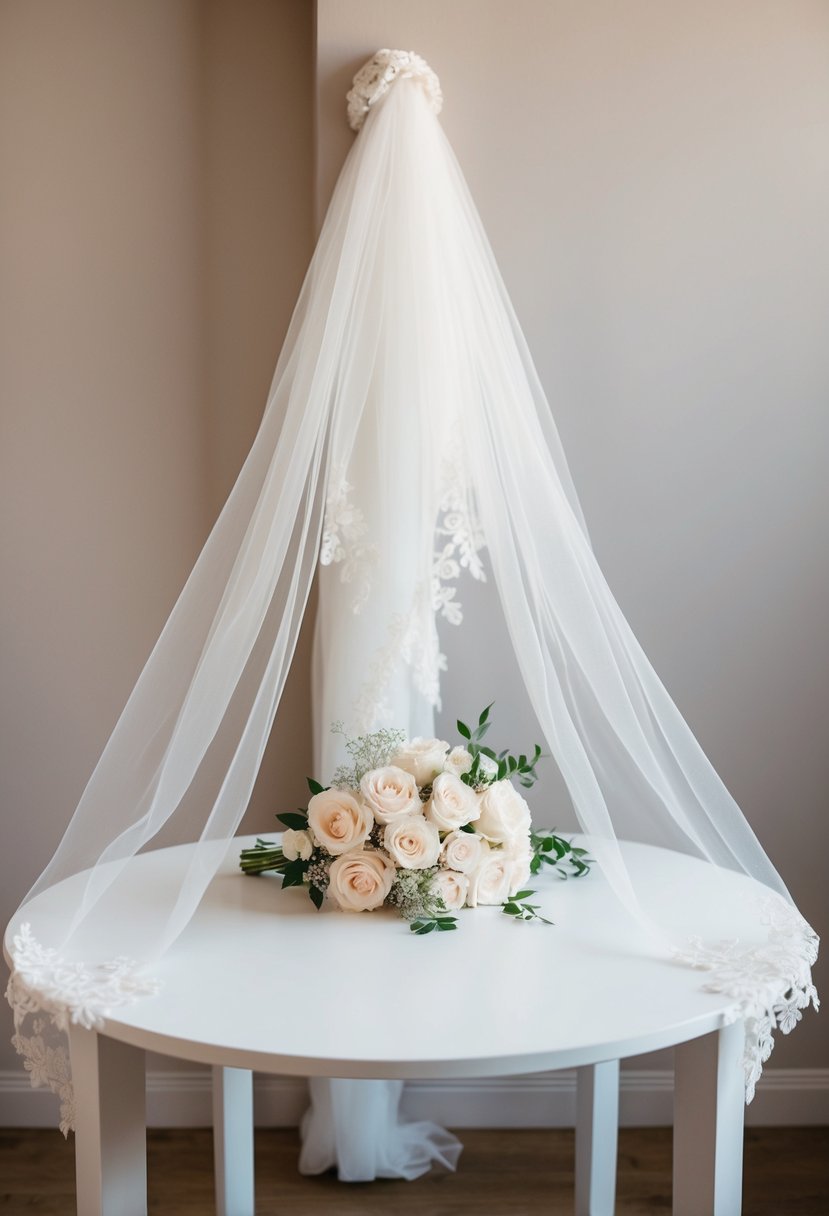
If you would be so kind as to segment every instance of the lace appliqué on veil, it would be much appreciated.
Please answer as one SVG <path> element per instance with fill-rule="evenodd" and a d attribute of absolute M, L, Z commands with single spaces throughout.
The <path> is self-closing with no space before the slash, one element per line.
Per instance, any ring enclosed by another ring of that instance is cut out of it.
<path fill-rule="evenodd" d="M 331 484 L 326 499 L 322 538 L 319 559 L 321 565 L 340 564 L 340 580 L 344 583 L 356 583 L 356 590 L 352 608 L 355 614 L 360 614 L 370 595 L 373 569 L 377 560 L 376 546 L 364 540 L 367 530 L 363 514 L 352 500 L 353 488 L 341 471 L 335 470 L 331 476 Z"/>
<path fill-rule="evenodd" d="M 434 549 L 428 586 L 423 582 L 416 588 L 410 612 L 396 615 L 389 624 L 386 643 L 377 653 L 371 665 L 368 677 L 355 704 L 355 729 L 367 733 L 391 715 L 386 696 L 397 665 L 402 661 L 412 670 L 412 682 L 427 702 L 440 710 L 440 674 L 447 669 L 447 660 L 440 647 L 436 623 L 438 616 L 455 627 L 463 623 L 463 606 L 457 598 L 457 581 L 465 570 L 477 581 L 486 582 L 486 574 L 481 555 L 485 541 L 460 458 L 456 455 L 447 455 L 442 466 Z M 448 450 L 458 452 L 456 442 Z"/>
<path fill-rule="evenodd" d="M 673 951 L 678 962 L 711 972 L 703 990 L 733 996 L 735 1005 L 731 1020 L 745 1019 L 746 1038 L 743 1058 L 747 1104 L 752 1101 L 763 1066 L 773 1051 L 775 1029 L 788 1035 L 802 1017 L 802 1012 L 811 1005 L 817 1010 L 820 1003 L 809 970 L 817 958 L 819 938 L 795 908 L 779 896 L 771 894 L 758 903 L 761 922 L 768 926 L 768 941 L 763 945 L 747 948 L 737 940 L 706 945 L 698 937 L 691 938 L 686 949 Z"/>
<path fill-rule="evenodd" d="M 60 1128 L 65 1136 L 74 1127 L 74 1103 L 69 1054 L 65 1036 L 71 1023 L 90 1029 L 101 1029 L 111 1009 L 159 991 L 159 982 L 142 974 L 141 966 L 126 958 L 119 958 L 103 964 L 90 965 L 62 960 L 55 949 L 45 949 L 34 937 L 28 924 L 23 924 L 13 939 L 12 954 L 14 965 L 5 995 L 13 1011 L 14 1023 L 13 1045 L 22 1058 L 33 1088 L 46 1087 L 58 1096 L 60 1103 Z M 30 1034 L 22 1033 L 31 1017 Z"/>

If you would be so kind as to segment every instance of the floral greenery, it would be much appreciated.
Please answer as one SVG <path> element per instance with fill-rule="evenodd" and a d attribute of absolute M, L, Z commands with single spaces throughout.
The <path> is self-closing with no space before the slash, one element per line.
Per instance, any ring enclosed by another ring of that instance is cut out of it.
<path fill-rule="evenodd" d="M 538 905 L 523 902 L 536 893 L 530 889 L 519 891 L 503 904 L 502 909 L 503 913 L 524 922 L 536 920 L 551 926 L 553 922 L 538 914 Z"/>
<path fill-rule="evenodd" d="M 538 875 L 545 864 L 553 867 L 556 873 L 562 878 L 572 877 L 577 878 L 587 875 L 595 862 L 584 848 L 574 846 L 571 842 L 551 831 L 532 832 L 530 838 L 533 856 L 530 866 L 531 875 Z"/>
<path fill-rule="evenodd" d="M 441 915 L 425 919 L 417 919 L 410 924 L 410 928 L 412 932 L 418 935 L 424 935 L 436 930 L 441 931 L 451 931 L 457 929 L 456 918 L 448 915 Z"/>
<path fill-rule="evenodd" d="M 241 852 L 240 863 L 243 872 L 252 876 L 271 871 L 281 875 L 284 887 L 305 885 L 317 910 L 322 906 L 330 880 L 330 868 L 334 859 L 309 830 L 307 807 L 279 814 L 275 817 L 286 828 L 307 834 L 310 856 L 288 859 L 280 845 L 258 838 L 254 846 Z M 491 704 L 480 713 L 474 730 L 459 719 L 456 725 L 471 759 L 468 770 L 460 775 L 460 780 L 481 795 L 493 784 L 515 778 L 527 789 L 538 779 L 535 768 L 543 753 L 537 744 L 531 756 L 523 753 L 515 755 L 507 749 L 497 754 L 482 742 L 490 727 Z M 385 902 L 396 907 L 416 935 L 455 930 L 456 922 L 433 887 L 439 865 L 421 870 L 404 868 L 398 863 L 397 873 Z M 388 765 L 406 744 L 403 731 L 385 729 L 351 740 L 338 722 L 331 730 L 343 735 L 348 762 L 338 767 L 328 788 L 312 778 L 306 779 L 312 797 L 332 788 L 356 791 L 364 774 Z M 585 876 L 594 863 L 587 851 L 551 830 L 528 833 L 530 875 L 538 875 L 546 864 L 561 878 Z M 509 896 L 501 906 L 503 913 L 522 923 L 535 920 L 548 925 L 554 923 L 539 914 L 539 905 L 527 902 L 535 892 L 527 888 Z M 384 851 L 382 824 L 375 824 L 364 847 Z M 418 790 L 422 803 L 427 804 L 432 794 L 432 780 L 425 782 Z M 477 830 L 471 821 L 459 830 L 473 833 Z"/>
<path fill-rule="evenodd" d="M 530 788 L 538 778 L 534 767 L 542 757 L 541 747 L 536 744 L 531 759 L 522 753 L 516 757 L 507 749 L 497 754 L 481 742 L 490 728 L 489 713 L 494 703 L 490 703 L 479 715 L 477 727 L 473 730 L 459 718 L 456 725 L 459 732 L 467 742 L 467 749 L 474 760 L 469 771 L 461 776 L 461 780 L 470 787 L 477 788 L 515 776 L 524 788 Z M 489 767 L 481 760 L 484 756 L 492 763 Z"/>

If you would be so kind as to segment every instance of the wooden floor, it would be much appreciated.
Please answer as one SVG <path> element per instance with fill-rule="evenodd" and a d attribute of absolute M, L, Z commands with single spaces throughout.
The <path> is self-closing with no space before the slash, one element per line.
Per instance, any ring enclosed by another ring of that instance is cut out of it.
<path fill-rule="evenodd" d="M 302 1178 L 296 1172 L 298 1141 L 294 1130 L 257 1131 L 257 1216 L 490 1216 L 572 1216 L 573 1133 L 569 1131 L 463 1131 L 465 1149 L 456 1175 L 436 1171 L 413 1183 L 339 1184 L 333 1176 Z M 829 1128 L 763 1129 L 747 1130 L 744 1216 L 826 1216 L 829 1212 Z M 0 1130 L 0 1213 L 70 1216 L 75 1212 L 73 1146 L 56 1132 Z M 148 1154 L 150 1212 L 172 1216 L 209 1216 L 213 1211 L 211 1132 L 206 1129 L 150 1132 Z M 620 1133 L 617 1216 L 644 1216 L 670 1212 L 671 1129 L 625 1130 Z"/>

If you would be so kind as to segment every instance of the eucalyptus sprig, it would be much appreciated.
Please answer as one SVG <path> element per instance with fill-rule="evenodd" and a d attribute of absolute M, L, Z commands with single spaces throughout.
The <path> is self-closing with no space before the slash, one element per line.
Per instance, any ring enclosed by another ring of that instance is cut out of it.
<path fill-rule="evenodd" d="M 456 917 L 437 915 L 432 917 L 418 919 L 410 923 L 409 927 L 412 932 L 418 935 L 424 935 L 434 931 L 451 931 L 457 928 Z"/>
<path fill-rule="evenodd" d="M 515 756 L 507 749 L 497 754 L 482 742 L 490 726 L 489 715 L 493 702 L 484 709 L 479 716 L 477 726 L 473 729 L 460 719 L 456 723 L 458 731 L 467 742 L 467 749 L 473 758 L 471 768 L 460 778 L 464 783 L 475 788 L 515 776 L 523 787 L 530 788 L 538 778 L 534 768 L 543 755 L 541 747 L 536 744 L 531 757 L 524 753 Z M 490 772 L 486 771 L 487 766 L 482 766 L 482 757 L 486 757 L 495 766 Z"/>
<path fill-rule="evenodd" d="M 554 923 L 539 914 L 537 905 L 524 902 L 536 893 L 532 889 L 526 889 L 518 892 L 507 900 L 502 906 L 502 913 L 524 922 L 537 921 L 549 925 Z"/>
<path fill-rule="evenodd" d="M 539 874 L 545 864 L 551 866 L 561 878 L 579 878 L 588 874 L 595 860 L 588 855 L 588 850 L 575 846 L 565 838 L 552 831 L 531 832 L 530 839 L 533 855 L 530 865 L 530 871 L 533 876 Z"/>

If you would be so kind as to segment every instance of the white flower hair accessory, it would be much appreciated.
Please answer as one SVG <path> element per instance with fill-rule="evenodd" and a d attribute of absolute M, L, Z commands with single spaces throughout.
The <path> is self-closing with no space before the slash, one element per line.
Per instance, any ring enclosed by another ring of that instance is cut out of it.
<path fill-rule="evenodd" d="M 443 97 L 438 77 L 423 58 L 413 52 L 387 49 L 380 49 L 353 77 L 353 86 L 347 95 L 347 112 L 349 125 L 355 132 L 360 130 L 371 107 L 385 95 L 397 78 L 409 78 L 417 80 L 421 85 L 433 112 L 439 115 L 443 104 Z"/>

